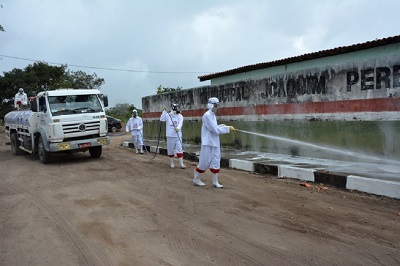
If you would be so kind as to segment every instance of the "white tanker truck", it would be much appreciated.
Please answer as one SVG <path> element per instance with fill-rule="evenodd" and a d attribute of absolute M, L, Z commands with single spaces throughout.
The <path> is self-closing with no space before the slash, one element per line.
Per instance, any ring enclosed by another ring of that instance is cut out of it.
<path fill-rule="evenodd" d="M 107 96 L 101 94 L 99 90 L 91 89 L 57 89 L 59 90 L 46 91 L 38 93 L 30 103 L 30 109 L 24 110 L 18 110 L 7 113 L 4 118 L 5 125 L 6 139 L 11 145 L 11 150 L 13 155 L 21 155 L 25 153 L 38 154 L 41 163 L 45 164 L 50 162 L 51 154 L 57 152 L 64 152 L 68 153 L 89 151 L 92 158 L 99 158 L 102 153 L 102 145 L 106 145 L 110 143 L 110 139 L 107 135 L 108 129 L 107 121 L 104 108 L 108 106 L 108 100 Z"/>

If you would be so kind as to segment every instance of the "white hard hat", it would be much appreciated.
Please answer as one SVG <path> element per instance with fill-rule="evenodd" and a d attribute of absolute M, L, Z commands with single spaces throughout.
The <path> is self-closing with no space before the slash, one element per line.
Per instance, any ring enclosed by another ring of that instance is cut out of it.
<path fill-rule="evenodd" d="M 137 110 L 135 108 L 133 111 L 132 109 L 132 113 L 137 113 Z"/>

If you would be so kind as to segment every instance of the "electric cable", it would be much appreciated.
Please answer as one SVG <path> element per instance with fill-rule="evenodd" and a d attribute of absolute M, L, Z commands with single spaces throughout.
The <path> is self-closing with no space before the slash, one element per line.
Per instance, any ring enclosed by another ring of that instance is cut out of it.
<path fill-rule="evenodd" d="M 41 60 L 31 59 L 12 56 L 0 54 L 0 57 L 3 57 L 12 59 L 28 61 L 35 62 L 41 62 L 53 65 L 65 65 L 71 67 L 84 68 L 102 70 L 110 71 L 127 72 L 141 73 L 162 74 L 194 74 L 209 73 L 213 73 L 215 72 L 193 71 L 164 71 L 142 70 L 128 69 L 112 68 L 102 67 L 90 66 L 71 64 L 66 63 L 64 64 L 62 63 L 52 62 Z"/>

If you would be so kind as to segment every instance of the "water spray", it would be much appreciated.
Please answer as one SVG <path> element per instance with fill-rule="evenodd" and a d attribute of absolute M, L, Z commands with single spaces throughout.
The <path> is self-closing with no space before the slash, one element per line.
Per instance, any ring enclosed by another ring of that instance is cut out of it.
<path fill-rule="evenodd" d="M 272 135 L 264 134 L 253 132 L 236 129 L 236 131 L 238 131 L 244 133 L 262 137 L 276 140 L 308 147 L 327 151 L 350 156 L 377 161 L 382 161 L 383 159 L 373 156 L 371 156 L 346 150 L 342 150 L 333 148 L 325 147 L 318 145 L 301 141 Z M 385 162 L 392 161 L 390 160 L 385 160 Z M 394 161 L 392 162 L 399 163 L 395 161 Z"/>

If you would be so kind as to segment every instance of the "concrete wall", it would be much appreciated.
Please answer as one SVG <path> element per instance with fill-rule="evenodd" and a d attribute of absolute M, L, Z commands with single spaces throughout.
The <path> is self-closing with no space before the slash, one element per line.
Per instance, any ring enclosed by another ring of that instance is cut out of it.
<path fill-rule="evenodd" d="M 316 156 L 326 158 L 345 158 L 344 153 L 336 151 L 354 152 L 348 160 L 358 160 L 365 155 L 369 155 L 400 160 L 400 44 L 392 44 L 386 46 L 330 57 L 307 61 L 239 74 L 211 81 L 212 85 L 194 88 L 166 94 L 149 96 L 142 98 L 143 118 L 150 130 L 144 132 L 153 138 L 158 127 L 158 122 L 162 109 L 175 102 L 180 104 L 185 119 L 184 136 L 186 142 L 198 142 L 200 138 L 201 117 L 206 110 L 208 97 L 218 97 L 222 103 L 221 109 L 218 113 L 219 122 L 235 125 L 239 128 L 259 133 L 266 136 L 257 136 L 246 133 L 236 133 L 221 137 L 223 144 L 240 149 L 248 149 L 282 153 L 312 157 Z M 313 145 L 324 147 L 319 149 Z"/>

